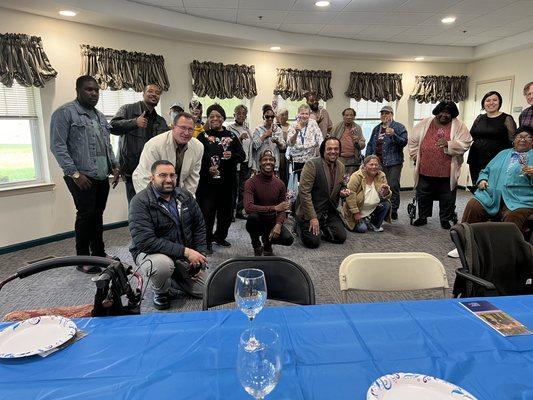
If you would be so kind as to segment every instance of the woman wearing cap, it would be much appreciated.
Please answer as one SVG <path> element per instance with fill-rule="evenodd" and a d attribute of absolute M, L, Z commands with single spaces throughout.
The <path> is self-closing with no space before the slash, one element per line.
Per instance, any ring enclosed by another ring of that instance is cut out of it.
<path fill-rule="evenodd" d="M 481 101 L 481 108 L 487 112 L 478 116 L 474 122 L 470 131 L 473 141 L 472 145 L 470 149 L 467 162 L 470 168 L 470 174 L 472 182 L 471 192 L 475 192 L 477 188 L 476 184 L 480 172 L 499 152 L 512 146 L 512 141 L 516 131 L 516 124 L 512 116 L 500 111 L 502 100 L 501 94 L 495 91 L 490 91 L 484 95 Z"/>
<path fill-rule="evenodd" d="M 365 139 L 363 135 L 361 126 L 354 122 L 356 111 L 352 108 L 346 108 L 342 113 L 343 121 L 335 125 L 330 135 L 337 138 L 341 141 L 342 147 L 342 152 L 339 159 L 346 167 L 346 173 L 350 175 L 357 170 L 358 170 L 360 165 L 361 151 L 365 146 Z"/>
<path fill-rule="evenodd" d="M 262 106 L 263 118 L 263 124 L 256 128 L 253 134 L 253 162 L 252 169 L 257 172 L 260 170 L 259 165 L 259 156 L 267 149 L 271 151 L 275 158 L 275 171 L 279 171 L 280 157 L 280 150 L 286 150 L 286 143 L 283 137 L 283 132 L 277 125 L 275 122 L 275 114 L 272 108 L 268 103 Z"/>
<path fill-rule="evenodd" d="M 409 152 L 411 159 L 415 162 L 414 177 L 419 214 L 419 218 L 413 222 L 414 226 L 427 225 L 427 218 L 432 215 L 432 207 L 434 199 L 439 201 L 439 213 L 441 228 L 450 229 L 450 222 L 455 216 L 455 210 L 456 190 L 464 154 L 470 146 L 472 139 L 467 127 L 458 117 L 459 112 L 455 103 L 449 101 L 439 102 L 432 112 L 434 116 L 422 120 L 414 127 L 413 132 L 408 141 Z"/>
<path fill-rule="evenodd" d="M 401 171 L 403 166 L 404 158 L 403 149 L 407 145 L 408 135 L 407 131 L 404 125 L 394 120 L 393 108 L 389 106 L 383 106 L 380 112 L 381 123 L 374 128 L 368 143 L 366 155 L 376 155 L 379 159 L 392 192 L 392 198 L 391 203 L 392 207 L 391 218 L 394 220 L 398 219 L 398 215 L 397 211 L 400 205 L 400 187 Z"/>
<path fill-rule="evenodd" d="M 266 149 L 259 155 L 259 172 L 248 180 L 245 185 L 244 202 L 245 211 L 248 215 L 246 229 L 250 236 L 255 256 L 273 256 L 272 244 L 277 244 L 289 247 L 293 242 L 293 236 L 284 225 L 286 214 L 290 209 L 290 204 L 286 197 L 286 188 L 282 181 L 274 175 L 275 156 L 270 149 Z"/>
<path fill-rule="evenodd" d="M 226 129 L 223 125 L 226 115 L 224 109 L 218 104 L 214 104 L 207 108 L 207 116 L 210 129 L 198 136 L 198 140 L 204 145 L 204 151 L 200 173 L 200 181 L 196 194 L 196 198 L 203 214 L 206 226 L 207 253 L 212 255 L 212 245 L 213 241 L 221 246 L 228 247 L 232 245 L 226 240 L 232 217 L 233 190 L 237 176 L 236 172 L 237 164 L 244 161 L 245 154 L 241 144 L 234 134 Z M 217 219 L 217 228 L 213 234 L 215 218 Z"/>

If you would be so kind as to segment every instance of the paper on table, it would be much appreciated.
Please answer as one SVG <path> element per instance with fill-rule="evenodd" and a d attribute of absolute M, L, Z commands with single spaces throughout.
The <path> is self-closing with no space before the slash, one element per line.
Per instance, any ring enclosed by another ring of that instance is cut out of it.
<path fill-rule="evenodd" d="M 511 336 L 532 334 L 533 332 L 521 323 L 506 313 L 496 307 L 488 301 L 467 301 L 459 303 L 478 317 L 484 322 L 504 336 Z"/>

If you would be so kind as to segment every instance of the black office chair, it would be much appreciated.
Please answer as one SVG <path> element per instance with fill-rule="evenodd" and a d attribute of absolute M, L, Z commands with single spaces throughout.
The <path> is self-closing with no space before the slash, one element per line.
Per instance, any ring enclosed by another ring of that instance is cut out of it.
<path fill-rule="evenodd" d="M 463 267 L 456 270 L 456 278 L 453 290 L 454 297 L 477 297 L 507 295 L 532 294 L 533 264 L 533 246 L 524 240 L 523 235 L 515 224 L 500 222 L 469 223 L 462 223 L 455 225 L 450 231 L 451 238 L 456 246 L 462 266 Z"/>
<path fill-rule="evenodd" d="M 293 261 L 280 257 L 236 257 L 228 260 L 219 265 L 210 275 L 207 280 L 203 300 L 203 310 L 229 303 L 234 302 L 234 290 L 236 277 L 239 270 L 249 268 L 259 269 L 264 272 L 267 286 L 267 298 L 302 305 L 315 305 L 315 297 L 314 286 L 307 271 Z"/>

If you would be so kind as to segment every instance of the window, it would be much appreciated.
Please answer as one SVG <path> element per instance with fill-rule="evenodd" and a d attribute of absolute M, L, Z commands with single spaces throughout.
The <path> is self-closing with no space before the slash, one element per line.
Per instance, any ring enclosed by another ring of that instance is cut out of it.
<path fill-rule="evenodd" d="M 434 108 L 438 105 L 438 102 L 432 103 L 421 103 L 415 102 L 414 110 L 413 125 L 415 125 L 423 119 L 433 116 L 432 112 Z M 459 109 L 459 103 L 456 103 L 456 104 Z"/>
<path fill-rule="evenodd" d="M 39 89 L 32 87 L 24 87 L 15 82 L 10 88 L 0 84 L 0 188 L 19 186 L 23 184 L 44 182 L 47 178 L 47 171 L 45 174 L 46 153 L 43 147 L 45 142 L 42 121 L 40 95 Z"/>
<path fill-rule="evenodd" d="M 104 114 L 109 122 L 110 121 L 122 105 L 134 103 L 142 100 L 143 96 L 142 92 L 136 92 L 131 89 L 125 90 L 112 90 L 109 89 L 105 90 L 100 90 L 99 101 L 96 108 Z M 119 136 L 115 135 L 111 135 L 110 139 L 115 155 L 118 155 L 118 148 Z M 161 107 L 159 102 L 155 108 L 157 113 L 161 115 Z"/>
<path fill-rule="evenodd" d="M 380 102 L 373 102 L 365 100 L 356 101 L 354 98 L 350 98 L 350 107 L 356 109 L 356 118 L 355 122 L 362 127 L 363 135 L 368 143 L 374 127 L 380 123 L 380 111 L 383 106 L 391 106 L 395 111 L 396 107 L 396 102 L 390 102 L 386 101 Z"/>
<path fill-rule="evenodd" d="M 227 118 L 224 123 L 224 126 L 228 126 L 234 122 L 234 110 L 236 106 L 242 104 L 246 106 L 248 110 L 248 118 L 250 114 L 250 100 L 245 98 L 241 99 L 235 97 L 227 99 L 211 98 L 207 96 L 205 97 L 197 97 L 197 100 L 202 104 L 202 108 L 204 113 L 203 119 L 208 118 L 205 114 L 208 107 L 216 103 L 223 107 L 226 113 Z M 184 105 L 188 108 L 188 103 Z"/>
<path fill-rule="evenodd" d="M 295 121 L 298 114 L 298 109 L 301 104 L 306 104 L 306 100 L 304 99 L 298 101 L 294 101 L 289 99 L 285 100 L 279 94 L 277 97 L 277 108 L 278 110 L 283 108 L 287 109 L 289 113 L 289 117 L 288 121 Z M 323 100 L 319 100 L 319 106 L 326 108 L 326 104 Z"/>

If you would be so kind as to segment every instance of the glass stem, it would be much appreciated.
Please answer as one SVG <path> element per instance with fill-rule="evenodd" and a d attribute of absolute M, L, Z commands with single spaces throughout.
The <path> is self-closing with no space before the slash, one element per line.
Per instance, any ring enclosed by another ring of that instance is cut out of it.
<path fill-rule="evenodd" d="M 250 335 L 249 342 L 251 343 L 255 343 L 256 339 L 255 340 L 255 335 L 253 329 L 253 317 L 249 317 L 249 323 Z"/>

